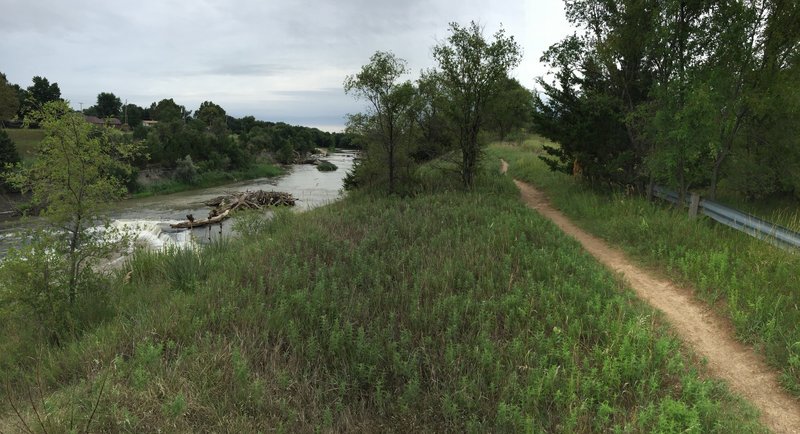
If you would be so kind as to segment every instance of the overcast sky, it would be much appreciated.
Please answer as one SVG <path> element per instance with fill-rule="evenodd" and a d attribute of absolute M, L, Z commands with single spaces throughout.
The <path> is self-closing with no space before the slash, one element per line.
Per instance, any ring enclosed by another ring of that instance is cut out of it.
<path fill-rule="evenodd" d="M 202 101 L 211 100 L 236 117 L 252 115 L 259 119 L 337 130 L 343 126 L 345 114 L 361 111 L 363 105 L 343 93 L 342 83 L 346 75 L 356 73 L 376 50 L 388 50 L 407 60 L 415 78 L 420 69 L 434 66 L 430 48 L 447 37 L 448 22 L 467 24 L 473 19 L 485 26 L 487 37 L 501 25 L 520 43 L 524 51 L 523 63 L 513 74 L 528 88 L 534 87 L 534 78 L 547 72 L 538 60 L 543 50 L 573 31 L 564 18 L 562 0 L 299 0 L 175 1 L 171 0 L 124 2 L 73 0 L 0 0 L 0 69 L 11 82 L 27 88 L 36 74 L 58 83 L 64 98 L 70 100 L 74 107 L 94 105 L 98 92 L 112 92 L 123 100 L 143 106 L 168 97 L 194 111 Z"/>

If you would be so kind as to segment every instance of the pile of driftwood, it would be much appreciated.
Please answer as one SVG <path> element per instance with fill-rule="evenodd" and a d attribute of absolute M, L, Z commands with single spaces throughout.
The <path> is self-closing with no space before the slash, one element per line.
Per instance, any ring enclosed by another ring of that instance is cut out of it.
<path fill-rule="evenodd" d="M 205 205 L 213 207 L 206 219 L 195 219 L 192 213 L 186 216 L 187 220 L 179 223 L 169 225 L 173 228 L 194 228 L 201 227 L 218 223 L 230 217 L 233 212 L 242 209 L 260 209 L 271 206 L 295 206 L 296 199 L 289 193 L 259 190 L 254 192 L 249 191 L 231 194 L 226 196 L 220 196 L 205 202 Z"/>

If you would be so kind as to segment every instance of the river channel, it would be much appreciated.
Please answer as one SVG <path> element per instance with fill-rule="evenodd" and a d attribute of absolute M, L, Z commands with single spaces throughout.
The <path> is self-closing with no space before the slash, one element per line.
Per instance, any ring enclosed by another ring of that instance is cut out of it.
<path fill-rule="evenodd" d="M 220 236 L 228 236 L 233 233 L 231 220 L 226 221 L 220 226 L 192 229 L 171 229 L 170 224 L 186 220 L 187 214 L 193 214 L 197 219 L 206 218 L 210 209 L 203 203 L 210 199 L 233 192 L 261 190 L 271 190 L 291 193 L 297 200 L 295 210 L 304 211 L 336 201 L 343 196 L 343 181 L 346 173 L 352 169 L 356 154 L 352 152 L 335 152 L 323 158 L 339 167 L 336 171 L 321 172 L 313 165 L 293 165 L 288 167 L 288 173 L 279 177 L 248 180 L 210 188 L 138 199 L 129 199 L 116 204 L 109 214 L 114 226 L 123 227 L 135 234 L 137 238 L 137 244 L 156 249 L 172 246 L 184 247 L 208 242 Z M 6 222 L 0 230 L 0 256 L 4 256 L 5 251 L 16 242 L 15 233 L 26 226 L 36 224 L 36 218 L 25 221 Z"/>

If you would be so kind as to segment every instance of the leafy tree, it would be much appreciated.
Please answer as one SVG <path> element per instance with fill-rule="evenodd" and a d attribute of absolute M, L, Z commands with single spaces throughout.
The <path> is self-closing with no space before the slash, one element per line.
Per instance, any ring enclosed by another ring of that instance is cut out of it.
<path fill-rule="evenodd" d="M 491 98 L 488 104 L 486 121 L 487 129 L 497 134 L 501 140 L 505 140 L 509 133 L 529 125 L 533 117 L 533 94 L 515 79 L 506 77 L 501 80 L 496 92 Z"/>
<path fill-rule="evenodd" d="M 447 101 L 441 76 L 436 70 L 422 71 L 420 78 L 417 81 L 417 91 L 415 96 L 414 109 L 415 122 L 419 133 L 419 145 L 415 150 L 413 157 L 419 161 L 426 161 L 443 154 L 452 145 L 452 139 L 447 126 L 447 120 L 445 116 Z"/>
<path fill-rule="evenodd" d="M 256 119 L 252 116 L 246 116 L 238 120 L 239 129 L 234 132 L 248 134 L 256 125 Z"/>
<path fill-rule="evenodd" d="M 668 183 L 685 195 L 688 189 L 709 187 L 713 197 L 721 178 L 727 175 L 727 184 L 753 197 L 776 191 L 792 191 L 792 174 L 800 157 L 795 150 L 798 100 L 797 75 L 793 70 L 800 50 L 800 28 L 794 25 L 800 18 L 800 3 L 777 1 L 707 2 L 700 0 L 582 0 L 566 2 L 567 18 L 584 31 L 551 47 L 542 58 L 557 70 L 554 82 L 540 81 L 546 97 L 536 98 L 536 121 L 541 133 L 561 143 L 560 149 L 546 149 L 553 158 L 545 159 L 554 169 L 566 171 L 579 167 L 590 181 L 641 185 L 644 179 Z"/>
<path fill-rule="evenodd" d="M 89 116 L 100 117 L 97 105 L 93 105 L 84 109 L 82 112 L 84 115 Z"/>
<path fill-rule="evenodd" d="M 23 103 L 26 114 L 34 111 L 38 111 L 42 109 L 47 102 L 58 101 L 61 99 L 61 93 L 58 84 L 54 82 L 52 85 L 46 77 L 34 76 L 32 79 L 33 85 L 27 88 L 26 99 Z"/>
<path fill-rule="evenodd" d="M 110 117 L 119 118 L 121 113 L 122 105 L 120 98 L 109 92 L 101 92 L 97 97 L 96 109 L 98 118 L 108 118 Z"/>
<path fill-rule="evenodd" d="M 567 18 L 577 27 L 583 30 L 583 34 L 575 34 L 552 46 L 542 55 L 542 60 L 556 70 L 553 81 L 538 80 L 545 94 L 536 98 L 536 122 L 542 134 L 561 143 L 561 148 L 546 149 L 551 158 L 543 158 L 552 169 L 571 173 L 579 171 L 593 183 L 634 184 L 640 180 L 642 162 L 651 144 L 645 139 L 646 122 L 633 121 L 648 119 L 643 114 L 638 117 L 633 116 L 643 103 L 647 101 L 653 78 L 651 50 L 656 45 L 654 29 L 659 22 L 658 4 L 655 0 L 587 1 L 566 2 Z"/>
<path fill-rule="evenodd" d="M 433 47 L 433 56 L 438 61 L 441 71 L 444 89 L 449 101 L 447 115 L 455 132 L 455 136 L 462 153 L 461 174 L 464 186 L 470 189 L 473 185 L 481 152 L 478 134 L 485 121 L 487 105 L 504 78 L 508 76 L 509 70 L 517 66 L 521 59 L 520 47 L 514 40 L 513 36 L 507 36 L 502 28 L 494 34 L 494 40 L 489 42 L 484 38 L 483 30 L 476 22 L 471 22 L 469 26 L 463 27 L 456 23 L 450 23 L 450 35 L 445 42 Z"/>
<path fill-rule="evenodd" d="M 624 126 L 624 116 L 619 100 L 605 93 L 605 82 L 592 59 L 586 56 L 584 43 L 576 37 L 570 37 L 549 49 L 541 59 L 557 69 L 555 81 L 551 83 L 539 80 L 547 99 L 537 94 L 534 101 L 536 109 L 535 122 L 540 133 L 562 145 L 558 148 L 545 147 L 548 156 L 539 157 L 553 170 L 571 174 L 580 170 L 584 177 L 593 182 L 628 182 L 631 178 L 635 155 Z"/>
<path fill-rule="evenodd" d="M 14 118 L 19 110 L 20 104 L 18 97 L 17 91 L 9 84 L 5 75 L 0 72 L 0 127 L 3 127 L 3 121 L 9 120 Z"/>
<path fill-rule="evenodd" d="M 189 184 L 193 184 L 197 182 L 198 178 L 198 170 L 192 159 L 188 154 L 183 158 L 178 160 L 176 166 L 175 174 L 175 178 L 182 182 Z"/>
<path fill-rule="evenodd" d="M 196 119 L 198 119 L 209 127 L 213 125 L 226 124 L 226 112 L 222 107 L 210 101 L 204 101 L 194 115 Z"/>
<path fill-rule="evenodd" d="M 128 124 L 132 128 L 134 129 L 142 125 L 142 122 L 145 118 L 147 114 L 145 109 L 135 104 L 126 104 L 122 106 L 122 110 L 123 122 Z"/>
<path fill-rule="evenodd" d="M 370 59 L 370 63 L 363 66 L 359 74 L 348 76 L 344 81 L 344 91 L 368 102 L 369 106 L 365 116 L 351 116 L 348 122 L 351 129 L 358 130 L 380 145 L 384 152 L 388 171 L 388 190 L 390 194 L 395 193 L 398 171 L 398 160 L 401 149 L 408 144 L 413 119 L 410 112 L 414 91 L 411 82 L 399 82 L 400 77 L 407 73 L 407 65 L 405 60 L 396 57 L 393 53 L 377 51 Z"/>
<path fill-rule="evenodd" d="M 42 214 L 50 229 L 36 232 L 28 245 L 11 254 L 0 270 L 0 278 L 13 289 L 19 300 L 28 304 L 41 316 L 70 328 L 69 317 L 82 302 L 90 303 L 95 290 L 99 290 L 96 267 L 99 260 L 106 257 L 118 247 L 118 238 L 111 235 L 107 220 L 102 213 L 110 202 L 122 198 L 126 191 L 122 181 L 115 174 L 131 172 L 129 163 L 138 153 L 138 145 L 112 137 L 119 132 L 106 128 L 95 128 L 84 120 L 83 115 L 73 112 L 65 101 L 53 101 L 45 104 L 41 111 L 33 115 L 46 134 L 39 147 L 36 160 L 30 166 L 19 166 L 8 178 L 18 188 L 31 193 L 32 201 L 43 208 Z M 97 226 L 105 226 L 106 230 L 96 230 Z"/>
<path fill-rule="evenodd" d="M 163 99 L 157 103 L 153 103 L 150 107 L 150 114 L 153 119 L 160 122 L 182 121 L 189 117 L 190 113 L 185 110 L 185 107 L 177 104 L 171 99 Z"/>
<path fill-rule="evenodd" d="M 4 129 L 0 129 L 0 181 L 4 178 L 3 174 L 5 174 L 9 166 L 20 162 L 20 156 L 14 143 Z M 4 190 L 6 186 L 4 182 L 0 182 L 0 185 Z"/>

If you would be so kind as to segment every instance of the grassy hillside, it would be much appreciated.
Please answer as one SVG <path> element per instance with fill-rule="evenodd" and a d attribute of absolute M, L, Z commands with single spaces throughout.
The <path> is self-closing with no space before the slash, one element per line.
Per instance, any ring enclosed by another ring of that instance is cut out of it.
<path fill-rule="evenodd" d="M 512 182 L 493 169 L 480 180 L 477 192 L 435 192 L 412 198 L 383 198 L 357 194 L 330 206 L 300 215 L 281 213 L 272 223 L 247 218 L 248 236 L 195 251 L 138 254 L 120 274 L 130 273 L 129 283 L 118 276 L 105 319 L 59 349 L 42 343 L 25 311 L 5 308 L 0 339 L 0 380 L 11 384 L 12 398 L 3 402 L 0 432 L 14 431 L 13 401 L 29 425 L 58 433 L 71 426 L 100 431 L 142 432 L 255 431 L 486 432 L 760 432 L 754 413 L 713 381 L 707 380 L 652 311 L 644 307 L 618 281 L 550 223 L 521 205 Z"/>
<path fill-rule="evenodd" d="M 529 140 L 524 146 L 495 146 L 491 152 L 493 158 L 503 157 L 510 162 L 510 175 L 530 182 L 544 190 L 556 206 L 588 230 L 610 241 L 636 257 L 663 271 L 673 278 L 688 283 L 697 289 L 697 296 L 711 304 L 731 319 L 741 340 L 763 351 L 770 363 L 781 370 L 784 387 L 800 397 L 800 288 L 797 283 L 800 255 L 770 245 L 706 219 L 691 221 L 687 219 L 685 210 L 676 210 L 660 203 L 650 203 L 642 198 L 616 193 L 600 193 L 590 190 L 569 176 L 550 172 L 538 158 L 544 139 Z M 796 215 L 785 215 L 787 221 L 800 221 Z"/>
<path fill-rule="evenodd" d="M 5 129 L 6 132 L 15 144 L 20 155 L 23 160 L 31 159 L 35 157 L 35 147 L 44 137 L 44 130 L 38 129 Z"/>

